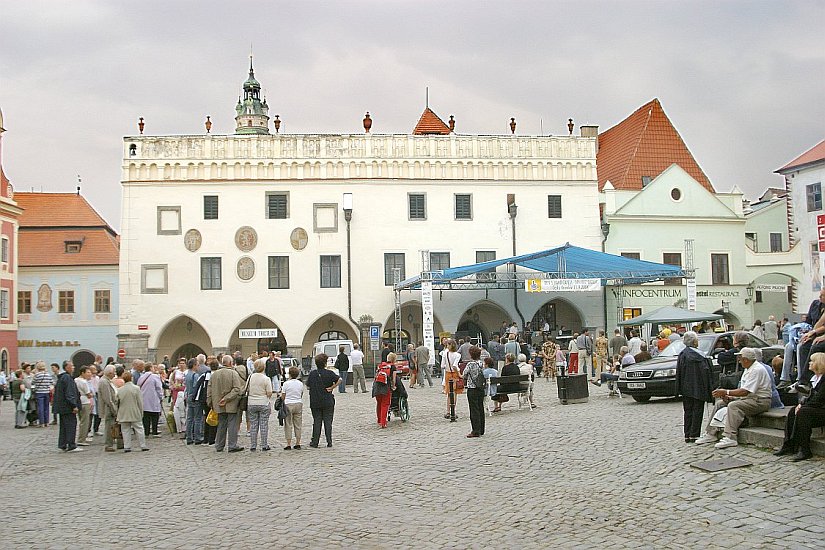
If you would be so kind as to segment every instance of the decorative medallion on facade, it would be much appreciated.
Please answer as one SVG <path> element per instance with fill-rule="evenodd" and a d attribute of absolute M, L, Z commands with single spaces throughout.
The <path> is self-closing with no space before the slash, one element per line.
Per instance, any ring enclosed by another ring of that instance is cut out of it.
<path fill-rule="evenodd" d="M 196 252 L 201 247 L 202 241 L 202 236 L 200 232 L 196 229 L 190 229 L 185 233 L 184 240 L 185 247 L 188 251 L 192 252 Z"/>
<path fill-rule="evenodd" d="M 257 244 L 257 233 L 251 226 L 244 226 L 239 228 L 235 236 L 235 243 L 238 249 L 244 252 L 249 252 L 255 248 Z"/>
<path fill-rule="evenodd" d="M 302 228 L 298 227 L 291 232 L 290 239 L 292 247 L 296 250 L 303 250 L 307 246 L 308 242 L 308 235 L 306 231 Z"/>
<path fill-rule="evenodd" d="M 52 302 L 52 290 L 48 285 L 44 283 L 39 288 L 37 292 L 38 302 L 37 307 L 38 311 L 45 312 L 51 311 L 53 307 Z"/>
<path fill-rule="evenodd" d="M 247 281 L 251 280 L 254 276 L 255 272 L 255 265 L 253 259 L 247 256 L 244 256 L 239 259 L 237 263 L 237 274 L 239 278 L 243 281 Z"/>

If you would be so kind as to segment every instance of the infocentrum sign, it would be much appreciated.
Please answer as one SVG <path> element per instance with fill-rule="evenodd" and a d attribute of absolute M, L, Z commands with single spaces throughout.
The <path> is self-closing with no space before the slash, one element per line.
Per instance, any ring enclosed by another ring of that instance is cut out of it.
<path fill-rule="evenodd" d="M 597 291 L 601 289 L 601 280 L 598 278 L 590 279 L 531 279 L 525 280 L 525 292 L 584 292 Z"/>

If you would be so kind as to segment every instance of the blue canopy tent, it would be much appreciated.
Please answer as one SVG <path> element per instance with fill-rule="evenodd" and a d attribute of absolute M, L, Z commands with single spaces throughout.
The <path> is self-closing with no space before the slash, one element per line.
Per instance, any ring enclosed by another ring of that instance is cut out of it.
<path fill-rule="evenodd" d="M 609 284 L 635 284 L 689 276 L 682 267 L 639 260 L 578 247 L 567 243 L 559 247 L 543 251 L 437 271 L 429 271 L 397 283 L 394 287 L 395 291 L 421 289 L 421 281 L 430 281 L 436 290 L 498 289 L 521 288 L 524 280 L 536 278 L 555 279 L 600 279 L 602 286 Z M 506 271 L 498 272 L 497 268 L 504 265 L 513 266 Z M 520 267 L 530 271 L 518 271 Z"/>

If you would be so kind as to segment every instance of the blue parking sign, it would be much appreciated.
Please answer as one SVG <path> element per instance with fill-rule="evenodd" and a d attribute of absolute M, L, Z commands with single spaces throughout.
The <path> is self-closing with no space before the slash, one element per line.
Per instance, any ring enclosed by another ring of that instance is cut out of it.
<path fill-rule="evenodd" d="M 380 327 L 376 325 L 372 325 L 371 327 L 370 325 L 370 339 L 372 339 L 376 340 L 380 338 L 379 331 Z"/>

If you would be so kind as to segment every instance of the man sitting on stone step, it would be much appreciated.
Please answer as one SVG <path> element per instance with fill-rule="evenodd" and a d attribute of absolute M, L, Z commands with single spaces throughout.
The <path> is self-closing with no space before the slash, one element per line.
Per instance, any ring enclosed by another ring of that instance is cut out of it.
<path fill-rule="evenodd" d="M 712 392 L 716 402 L 705 429 L 706 434 L 696 440 L 696 444 L 702 444 L 713 443 L 717 441 L 718 428 L 711 425 L 717 412 L 727 407 L 724 430 L 724 437 L 714 445 L 719 449 L 738 446 L 737 432 L 746 417 L 760 414 L 769 410 L 771 405 L 772 382 L 767 370 L 757 362 L 757 353 L 753 348 L 745 347 L 736 354 L 739 358 L 744 371 L 738 388 L 734 390 L 717 389 Z"/>

